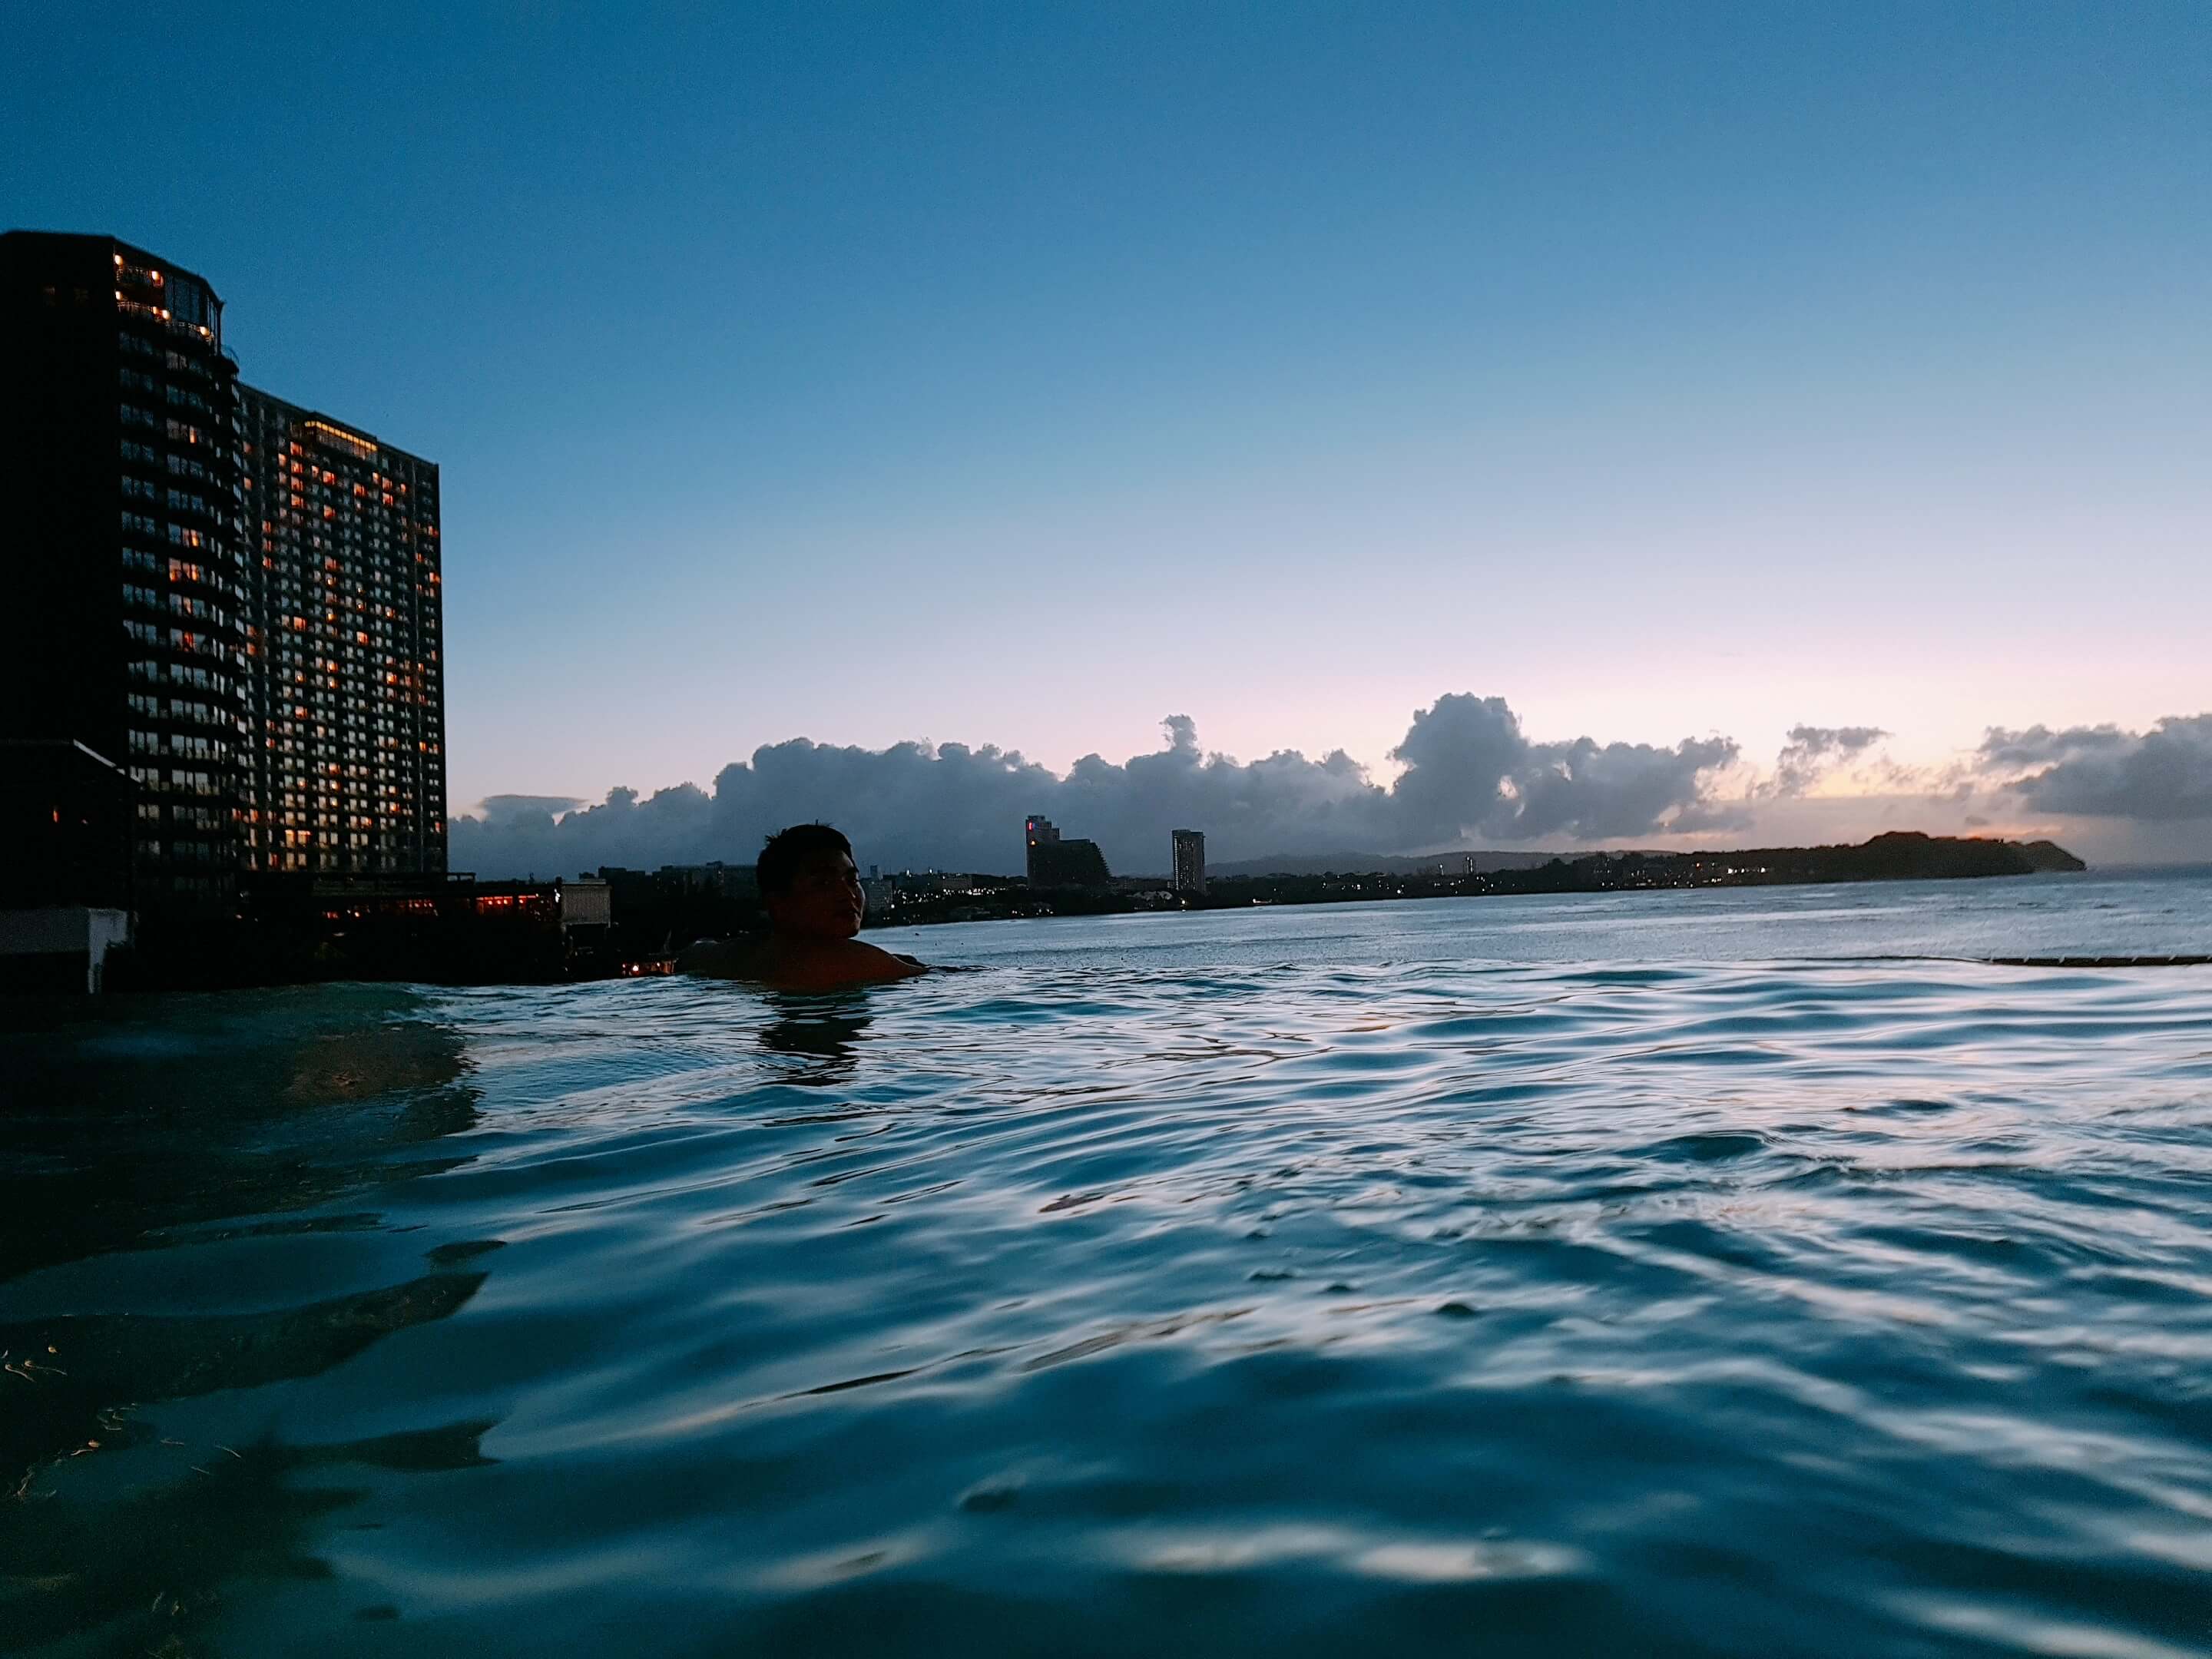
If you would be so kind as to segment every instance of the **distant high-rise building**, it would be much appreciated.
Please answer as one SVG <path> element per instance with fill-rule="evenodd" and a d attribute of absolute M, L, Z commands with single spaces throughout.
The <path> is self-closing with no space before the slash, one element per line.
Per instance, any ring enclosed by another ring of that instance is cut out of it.
<path fill-rule="evenodd" d="M 1201 895 L 1206 890 L 1205 837 L 1203 832 L 1189 830 L 1176 830 L 1171 832 L 1171 884 L 1173 890 Z"/>
<path fill-rule="evenodd" d="M 15 231 L 0 235 L 0 486 L 12 636 L 0 653 L 0 737 L 83 746 L 128 773 L 137 902 L 151 908 L 226 904 L 235 893 L 246 702 L 246 577 L 242 499 L 236 456 L 236 366 L 222 346 L 222 305 L 207 281 L 149 252 L 106 236 Z"/>
<path fill-rule="evenodd" d="M 331 419 L 251 387 L 240 387 L 240 428 L 251 537 L 244 860 L 248 871 L 332 874 L 433 874 L 447 869 L 439 472 L 436 465 Z"/>
<path fill-rule="evenodd" d="M 1064 839 L 1050 821 L 1034 815 L 1025 820 L 1026 872 L 1029 884 L 1034 887 L 1104 887 L 1110 884 L 1111 876 L 1100 849 L 1092 840 Z"/>
<path fill-rule="evenodd" d="M 1055 847 L 1061 842 L 1060 833 L 1049 820 L 1033 814 L 1025 819 L 1024 829 L 1026 848 L 1025 872 L 1030 885 L 1039 885 L 1040 849 Z M 1044 856 L 1048 862 L 1051 854 L 1047 853 Z"/>

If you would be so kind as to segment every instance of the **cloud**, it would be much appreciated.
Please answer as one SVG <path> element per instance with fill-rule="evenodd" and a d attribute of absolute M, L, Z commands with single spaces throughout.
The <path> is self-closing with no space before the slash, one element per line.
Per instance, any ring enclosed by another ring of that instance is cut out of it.
<path fill-rule="evenodd" d="M 1883 729 L 1869 726 L 1826 728 L 1800 725 L 1790 729 L 1787 744 L 1778 754 L 1776 775 L 1764 792 L 1771 797 L 1800 797 L 1832 770 L 1846 764 L 1875 744 L 1893 735 Z"/>
<path fill-rule="evenodd" d="M 1476 840 L 1595 840 L 1714 828 L 1728 811 L 1707 797 L 1711 773 L 1735 762 L 1738 746 L 1729 738 L 1686 739 L 1673 747 L 1592 740 L 1532 743 L 1504 700 L 1450 694 L 1418 714 L 1392 757 L 1404 769 L 1388 789 L 1340 750 L 1314 759 L 1288 750 L 1247 763 L 1201 750 L 1194 721 L 1181 714 L 1164 720 L 1165 747 L 1117 763 L 1089 754 L 1061 776 L 1012 750 L 954 744 L 901 743 L 882 750 L 818 744 L 801 737 L 764 747 L 719 773 L 710 793 L 687 783 L 644 797 L 622 787 L 601 804 L 554 817 L 562 798 L 503 797 L 452 825 L 452 865 L 486 875 L 578 872 L 611 864 L 645 866 L 714 860 L 749 863 L 764 836 L 794 821 L 834 822 L 853 839 L 864 863 L 1010 872 L 1021 866 L 1020 820 L 1032 812 L 1051 817 L 1066 834 L 1097 839 L 1116 870 L 1164 870 L 1170 828 L 1206 830 L 1210 857 L 1229 860 L 1283 853 L 1421 851 Z"/>
<path fill-rule="evenodd" d="M 1504 700 L 1454 694 L 1415 714 L 1411 729 L 1389 757 L 1406 766 L 1390 793 L 1398 846 L 1449 844 L 1472 835 L 1510 840 L 1555 835 L 1590 841 L 1646 834 L 1670 827 L 1671 816 L 1703 802 L 1705 774 L 1733 763 L 1740 750 L 1731 738 L 1686 739 L 1672 748 L 1616 743 L 1601 745 L 1587 737 L 1565 743 L 1531 744 Z"/>
<path fill-rule="evenodd" d="M 549 819 L 586 805 L 581 799 L 568 796 L 500 794 L 488 797 L 480 804 L 486 823 L 511 823 L 543 817 Z"/>
<path fill-rule="evenodd" d="M 1512 774 L 1523 763 L 1530 748 L 1516 717 L 1502 698 L 1454 694 L 1440 697 L 1430 709 L 1416 711 L 1410 729 L 1389 757 L 1406 768 L 1392 790 L 1405 840 L 1440 844 L 1455 838 L 1468 828 L 1510 816 L 1517 807 Z"/>
<path fill-rule="evenodd" d="M 1579 839 L 1595 840 L 1684 830 L 1683 814 L 1699 819 L 1712 805 L 1704 799 L 1704 775 L 1735 763 L 1741 750 L 1734 739 L 1686 739 L 1672 748 L 1613 743 L 1600 746 L 1589 738 L 1533 746 L 1526 766 L 1516 781 L 1522 805 L 1512 818 L 1477 826 L 1487 833 L 1513 839 L 1565 833 Z"/>
<path fill-rule="evenodd" d="M 2015 732 L 1990 727 L 1977 753 L 1985 767 L 2009 769 L 2046 765 L 2082 755 L 2106 753 L 2126 747 L 2139 738 L 2110 724 L 2092 727 L 2075 727 L 2056 732 L 2039 725 Z"/>
<path fill-rule="evenodd" d="M 2129 732 L 2110 725 L 2052 730 L 2039 725 L 2017 732 L 1991 727 L 1977 753 L 1992 786 L 2045 812 L 2164 822 L 2212 817 L 2212 714 L 2159 720 L 2147 732 Z"/>

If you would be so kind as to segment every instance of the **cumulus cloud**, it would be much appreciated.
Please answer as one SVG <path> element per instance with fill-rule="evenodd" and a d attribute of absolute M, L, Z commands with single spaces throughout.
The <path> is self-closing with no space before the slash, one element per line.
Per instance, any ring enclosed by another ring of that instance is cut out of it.
<path fill-rule="evenodd" d="M 2046 766 L 2068 759 L 2122 750 L 2140 740 L 2136 734 L 2124 732 L 2109 724 L 2093 727 L 2071 727 L 2056 732 L 2040 725 L 2016 731 L 1990 727 L 1977 754 L 1988 768 L 2016 771 L 2028 767 Z"/>
<path fill-rule="evenodd" d="M 2017 731 L 1991 728 L 1976 753 L 1993 786 L 2043 812 L 2109 817 L 2155 822 L 2212 818 L 2212 714 L 2161 719 L 2145 732 L 2129 732 L 2111 725 L 2051 730 L 2041 725 Z"/>
<path fill-rule="evenodd" d="M 1687 830 L 1684 814 L 1702 817 L 1704 775 L 1733 764 L 1741 751 L 1733 738 L 1686 739 L 1670 748 L 1614 742 L 1601 746 L 1585 737 L 1571 743 L 1534 744 L 1516 782 L 1519 807 L 1510 818 L 1475 826 L 1484 833 L 1512 839 L 1564 833 L 1577 839 L 1596 840 Z"/>
<path fill-rule="evenodd" d="M 1452 694 L 1416 714 L 1406 737 L 1389 756 L 1406 767 L 1389 794 L 1397 844 L 1441 845 L 1473 835 L 1510 840 L 1554 835 L 1589 841 L 1651 833 L 1704 799 L 1704 775 L 1735 762 L 1739 748 L 1730 738 L 1687 739 L 1672 747 L 1615 743 L 1601 745 L 1587 737 L 1569 742 L 1531 743 L 1523 734 L 1517 717 L 1501 698 Z"/>
<path fill-rule="evenodd" d="M 821 819 L 843 828 L 866 861 L 893 866 L 1006 872 L 1019 868 L 1021 818 L 1041 811 L 1069 834 L 1096 839 L 1115 869 L 1163 869 L 1170 828 L 1205 830 L 1211 857 L 1229 860 L 1282 853 L 1420 851 L 1479 840 L 1596 840 L 1708 828 L 1725 811 L 1708 798 L 1712 772 L 1735 763 L 1738 746 L 1728 738 L 1686 739 L 1676 745 L 1531 741 L 1504 700 L 1450 694 L 1419 713 L 1392 757 L 1404 769 L 1387 789 L 1341 750 L 1315 759 L 1289 750 L 1248 763 L 1201 750 L 1194 722 L 1182 714 L 1164 720 L 1165 747 L 1117 763 L 1086 755 L 1062 775 L 998 747 L 902 743 L 881 750 L 817 744 L 802 737 L 763 748 L 719 773 L 710 793 L 687 783 L 644 797 L 623 787 L 601 804 L 556 817 L 558 798 L 500 797 L 501 807 L 453 823 L 453 866 L 491 875 L 706 861 L 749 862 L 764 835 L 790 823 Z"/>
<path fill-rule="evenodd" d="M 1855 760 L 1875 744 L 1893 734 L 1882 729 L 1870 726 L 1824 727 L 1800 725 L 1790 728 L 1786 744 L 1778 755 L 1775 776 L 1766 787 L 1768 795 L 1784 798 L 1801 796 L 1830 772 Z"/>
<path fill-rule="evenodd" d="M 586 803 L 576 797 L 520 794 L 500 794 L 488 797 L 480 804 L 485 822 L 505 823 L 552 817 L 583 806 Z"/>

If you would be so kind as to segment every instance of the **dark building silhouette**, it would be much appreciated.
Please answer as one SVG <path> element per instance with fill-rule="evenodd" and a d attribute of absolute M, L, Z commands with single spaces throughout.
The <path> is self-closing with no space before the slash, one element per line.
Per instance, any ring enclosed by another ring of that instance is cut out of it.
<path fill-rule="evenodd" d="M 138 791 L 124 771 L 84 745 L 75 741 L 0 738 L 0 871 L 9 908 L 79 907 L 129 912 L 134 904 L 133 853 Z"/>
<path fill-rule="evenodd" d="M 0 990 L 96 992 L 103 988 L 108 951 L 131 941 L 135 895 L 133 864 L 137 790 L 123 770 L 75 741 L 0 738 Z"/>
<path fill-rule="evenodd" d="M 1202 832 L 1190 830 L 1171 830 L 1171 885 L 1174 891 L 1200 894 L 1206 891 L 1205 836 Z"/>
<path fill-rule="evenodd" d="M 1060 833 L 1049 820 L 1040 816 L 1033 815 L 1025 819 L 1024 829 L 1026 848 L 1026 876 L 1031 885 L 1038 884 L 1040 849 L 1058 847 L 1061 839 Z"/>
<path fill-rule="evenodd" d="M 240 387 L 241 457 L 252 544 L 249 562 L 246 713 L 251 743 L 245 773 L 244 865 L 249 872 L 304 872 L 313 875 L 441 873 L 447 868 L 439 468 L 331 419 L 251 387 Z"/>
<path fill-rule="evenodd" d="M 1031 887 L 1108 887 L 1112 878 L 1101 851 L 1093 841 L 1065 839 L 1049 820 L 1036 815 L 1025 819 L 1026 876 Z"/>
<path fill-rule="evenodd" d="M 223 906 L 234 896 L 242 802 L 246 605 L 240 488 L 236 454 L 237 367 L 222 345 L 222 305 L 207 281 L 148 251 L 103 236 L 17 232 L 0 235 L 0 494 L 7 515 L 7 578 L 16 629 L 0 659 L 0 737 L 80 745 L 125 770 L 137 787 L 131 845 L 138 904 L 157 908 Z"/>
<path fill-rule="evenodd" d="M 223 306 L 207 280 L 146 250 L 104 236 L 15 231 L 0 236 L 0 498 L 6 501 L 9 592 L 21 625 L 0 658 L 0 739 L 84 749 L 128 775 L 134 908 L 150 912 L 230 909 L 240 872 L 351 875 L 440 874 L 447 866 L 438 468 L 336 421 L 242 386 L 223 338 Z M 36 905 L 46 875 L 0 872 L 0 907 Z M 72 869 L 104 854 L 56 847 L 51 855 Z"/>

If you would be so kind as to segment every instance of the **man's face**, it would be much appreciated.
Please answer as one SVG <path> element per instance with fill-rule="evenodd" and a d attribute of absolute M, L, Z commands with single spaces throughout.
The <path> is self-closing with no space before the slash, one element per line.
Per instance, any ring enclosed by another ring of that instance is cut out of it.
<path fill-rule="evenodd" d="M 865 908 L 863 891 L 854 863 L 848 853 L 829 852 L 813 855 L 801 863 L 787 891 L 766 901 L 771 921 L 776 932 L 813 938 L 848 939 L 859 932 Z"/>

